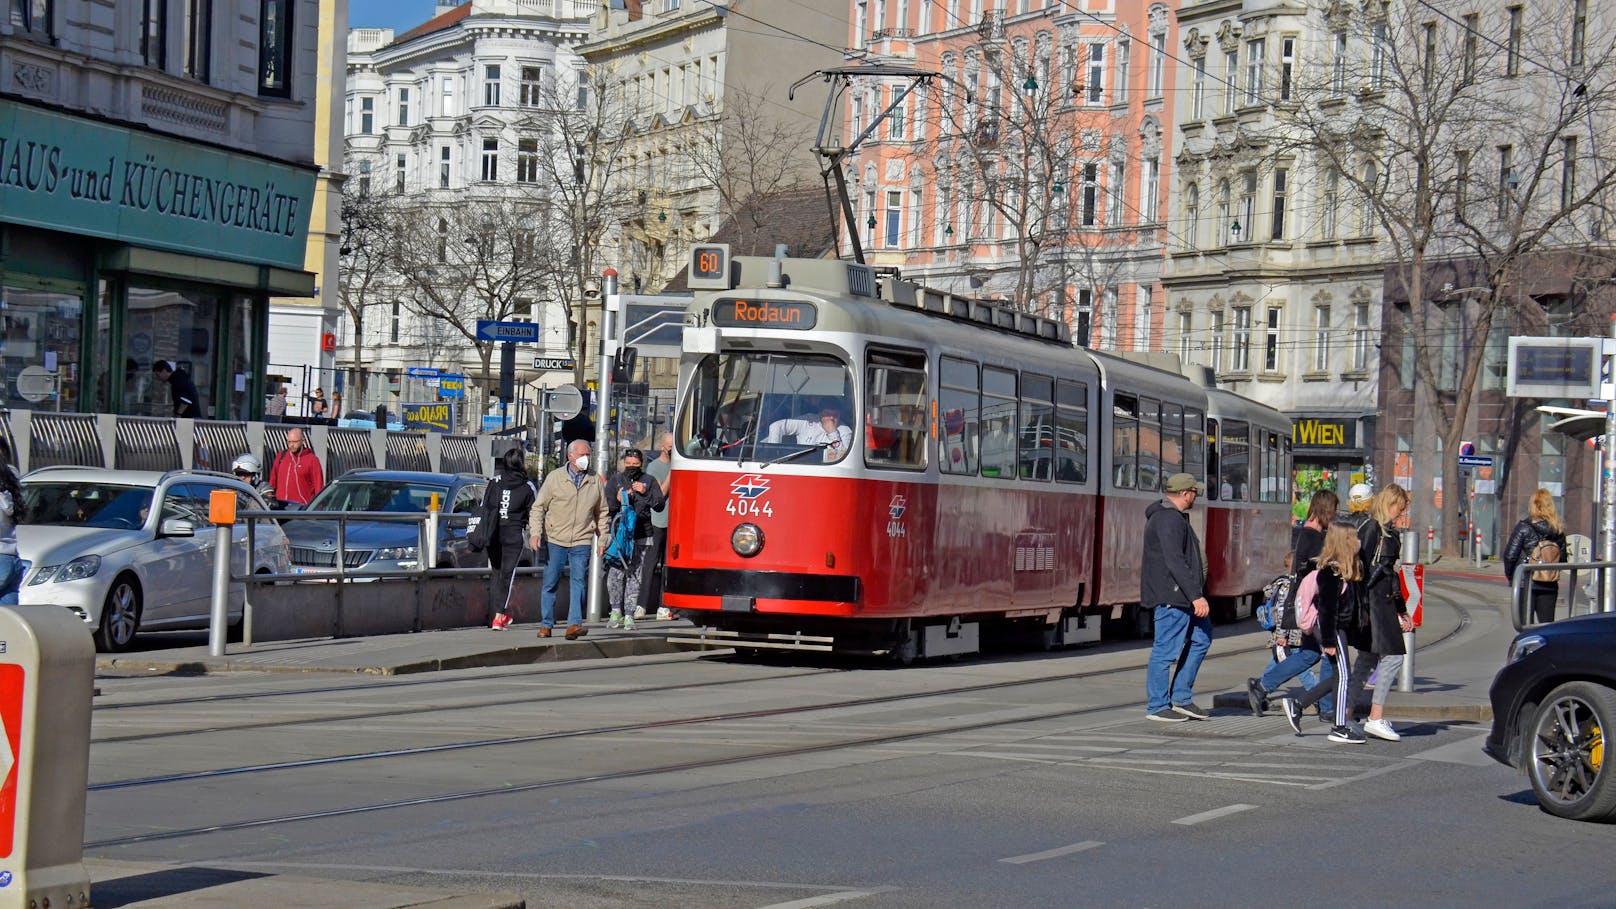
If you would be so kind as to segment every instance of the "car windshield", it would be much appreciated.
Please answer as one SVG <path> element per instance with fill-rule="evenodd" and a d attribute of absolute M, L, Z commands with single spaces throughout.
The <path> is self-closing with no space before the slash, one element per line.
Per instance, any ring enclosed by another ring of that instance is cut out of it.
<path fill-rule="evenodd" d="M 439 496 L 439 508 L 446 508 L 449 502 L 448 485 L 396 480 L 370 479 L 342 479 L 331 485 L 312 501 L 308 509 L 315 511 L 398 512 L 404 513 L 428 511 L 432 495 Z"/>
<path fill-rule="evenodd" d="M 103 528 L 132 529 L 144 526 L 153 499 L 154 489 L 147 487 L 91 482 L 51 482 L 25 481 L 22 486 L 26 523 L 48 525 L 78 525 Z"/>
<path fill-rule="evenodd" d="M 706 357 L 696 369 L 680 427 L 679 449 L 691 458 L 774 461 L 788 458 L 799 463 L 833 463 L 844 458 L 851 444 L 853 420 L 851 374 L 845 363 L 829 355 L 735 352 Z"/>

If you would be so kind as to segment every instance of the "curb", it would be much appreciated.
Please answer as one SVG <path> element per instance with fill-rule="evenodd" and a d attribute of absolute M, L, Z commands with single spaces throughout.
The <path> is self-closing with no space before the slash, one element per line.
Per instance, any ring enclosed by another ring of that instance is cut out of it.
<path fill-rule="evenodd" d="M 1399 703 L 1395 696 L 1387 703 L 1385 709 L 1387 717 L 1420 720 L 1440 720 L 1490 722 L 1492 718 L 1492 709 L 1490 705 L 1472 704 L 1417 704 Z M 1246 694 L 1242 691 L 1217 693 L 1212 699 L 1214 709 L 1235 709 L 1249 715 L 1249 704 Z"/>
<path fill-rule="evenodd" d="M 288 665 L 283 662 L 253 662 L 255 654 L 249 653 L 181 660 L 146 660 L 124 657 L 101 657 L 96 660 L 96 670 L 181 675 L 206 675 L 236 672 L 296 673 L 334 673 L 390 676 L 447 670 L 675 654 L 697 651 L 700 647 L 669 643 L 663 638 L 626 637 L 594 641 L 551 642 L 509 647 L 501 650 L 430 659 L 417 659 L 386 666 Z"/>

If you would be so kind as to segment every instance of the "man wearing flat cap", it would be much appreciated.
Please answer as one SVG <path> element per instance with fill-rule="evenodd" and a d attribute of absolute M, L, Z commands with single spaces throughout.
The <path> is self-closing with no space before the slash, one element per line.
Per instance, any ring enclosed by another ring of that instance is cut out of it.
<path fill-rule="evenodd" d="M 1193 701 L 1193 683 L 1213 638 L 1210 608 L 1204 589 L 1205 576 L 1201 544 L 1189 520 L 1189 511 L 1205 487 L 1190 473 L 1176 473 L 1165 480 L 1163 500 L 1147 507 L 1141 568 L 1141 605 L 1153 607 L 1154 641 L 1147 669 L 1147 715 L 1150 720 L 1172 723 L 1208 719 L 1209 713 Z"/>

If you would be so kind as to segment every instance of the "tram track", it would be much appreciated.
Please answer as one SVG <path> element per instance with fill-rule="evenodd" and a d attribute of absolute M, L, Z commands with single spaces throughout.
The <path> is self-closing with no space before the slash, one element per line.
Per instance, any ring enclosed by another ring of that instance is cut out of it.
<path fill-rule="evenodd" d="M 697 760 L 670 762 L 656 766 L 408 797 L 358 805 L 292 813 L 164 831 L 153 831 L 85 843 L 87 849 L 109 848 L 439 804 L 589 784 L 603 781 L 716 768 L 757 761 L 802 756 L 1045 721 L 1087 716 L 1138 704 L 1137 696 L 1100 704 L 949 725 L 944 727 L 867 736 Z M 90 793 L 169 785 L 319 767 L 502 747 L 807 714 L 1112 676 L 1140 670 L 1141 666 L 1131 665 L 1024 679 L 803 705 L 734 712 L 395 749 L 113 781 L 87 787 Z M 1460 616 L 1453 629 L 1426 644 L 1423 649 L 1433 649 L 1460 635 L 1471 623 L 1468 609 L 1444 598 L 1444 603 Z M 1206 662 L 1215 663 L 1263 652 L 1267 645 L 1238 647 L 1209 657 Z"/>

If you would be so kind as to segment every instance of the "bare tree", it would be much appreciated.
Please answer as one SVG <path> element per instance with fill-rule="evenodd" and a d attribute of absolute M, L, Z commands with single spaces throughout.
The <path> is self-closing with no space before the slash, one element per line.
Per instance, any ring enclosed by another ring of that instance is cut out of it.
<path fill-rule="evenodd" d="M 537 291 L 549 275 L 549 263 L 553 261 L 551 209 L 542 202 L 503 193 L 476 197 L 427 201 L 400 212 L 391 266 L 405 294 L 406 306 L 428 321 L 445 327 L 474 346 L 480 360 L 486 395 L 496 343 L 478 338 L 478 320 L 500 321 L 529 314 Z"/>
<path fill-rule="evenodd" d="M 601 273 L 613 231 L 639 203 L 630 154 L 633 135 L 639 125 L 608 65 L 593 65 L 578 71 L 577 79 L 558 79 L 541 90 L 542 101 L 529 116 L 515 125 L 523 134 L 536 137 L 537 151 L 530 164 L 536 168 L 535 191 L 547 199 L 550 227 L 531 264 L 539 273 L 538 280 L 574 325 L 576 363 L 574 380 L 581 386 L 585 383 L 590 299 L 585 293 Z"/>
<path fill-rule="evenodd" d="M 1436 464 L 1435 439 L 1443 440 L 1442 489 L 1457 491 L 1461 482 L 1456 454 L 1478 389 L 1495 323 L 1534 324 L 1525 277 L 1548 255 L 1594 243 L 1616 178 L 1616 165 L 1595 153 L 1616 139 L 1616 91 L 1611 31 L 1601 24 L 1577 18 L 1587 8 L 1573 0 L 1534 4 L 1525 18 L 1520 7 L 1479 13 L 1455 0 L 1422 0 L 1418 3 L 1329 4 L 1318 9 L 1332 38 L 1315 65 L 1284 76 L 1277 89 L 1291 113 L 1263 139 L 1274 157 L 1310 156 L 1329 185 L 1342 184 L 1353 201 L 1338 206 L 1353 228 L 1378 237 L 1408 306 L 1386 312 L 1411 342 L 1419 422 L 1437 431 L 1418 434 L 1420 464 Z M 1415 496 L 1416 520 L 1433 520 L 1423 496 Z M 1443 554 L 1457 554 L 1457 537 L 1443 533 Z"/>
<path fill-rule="evenodd" d="M 342 235 L 339 249 L 338 300 L 354 326 L 353 342 L 354 386 L 358 392 L 353 404 L 362 407 L 365 401 L 367 380 L 364 351 L 366 311 L 384 301 L 384 293 L 391 278 L 391 260 L 395 242 L 396 212 L 393 199 L 358 180 L 349 179 L 342 184 L 341 219 Z"/>
<path fill-rule="evenodd" d="M 811 149 L 815 138 L 810 128 L 792 115 L 783 116 L 771 109 L 772 86 L 764 85 L 749 90 L 733 87 L 726 90 L 721 114 L 700 124 L 687 145 L 688 165 L 693 176 L 716 197 L 711 224 L 740 255 L 770 255 L 776 243 L 785 243 L 797 255 L 815 255 L 835 245 L 835 225 L 828 222 L 822 205 L 811 204 L 823 193 Z"/>

